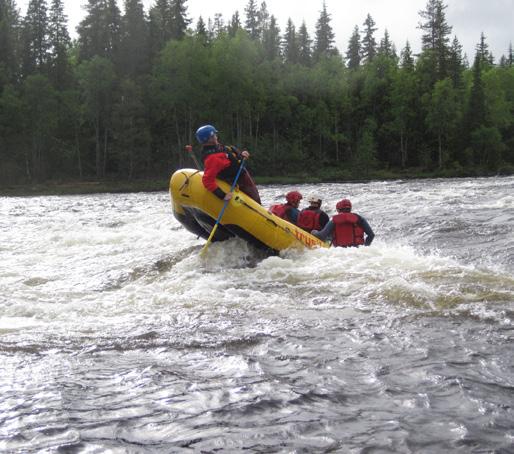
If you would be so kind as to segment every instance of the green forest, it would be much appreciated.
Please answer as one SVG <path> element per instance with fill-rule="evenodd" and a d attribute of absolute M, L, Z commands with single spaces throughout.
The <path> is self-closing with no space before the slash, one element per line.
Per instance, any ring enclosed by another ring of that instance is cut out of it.
<path fill-rule="evenodd" d="M 475 55 L 466 56 L 446 17 L 446 6 L 443 0 L 428 0 L 417 25 L 422 34 L 421 51 L 415 56 L 408 41 L 397 48 L 387 32 L 376 37 L 377 25 L 370 14 L 355 26 L 344 50 L 336 48 L 332 16 L 322 2 L 314 31 L 289 19 L 283 31 L 265 4 L 250 0 L 230 17 L 218 16 L 191 21 L 186 0 L 156 0 L 147 12 L 140 0 L 84 0 L 84 16 L 72 41 L 62 0 L 31 0 L 23 17 L 15 0 L 0 0 L 0 186 L 22 185 L 55 181 L 133 181 L 143 179 L 166 179 L 176 168 L 194 166 L 183 146 L 194 142 L 194 132 L 200 124 L 212 123 L 221 131 L 221 141 L 249 149 L 252 155 L 251 170 L 258 177 L 280 178 L 316 176 L 326 180 L 377 178 L 404 174 L 448 176 L 506 174 L 514 171 L 514 73 L 512 43 L 505 43 L 505 56 L 492 56 L 485 34 L 478 31 Z"/>

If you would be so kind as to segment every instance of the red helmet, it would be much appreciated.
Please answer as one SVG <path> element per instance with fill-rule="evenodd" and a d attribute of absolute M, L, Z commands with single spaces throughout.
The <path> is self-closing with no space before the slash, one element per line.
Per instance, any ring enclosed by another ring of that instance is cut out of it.
<path fill-rule="evenodd" d="M 352 206 L 351 201 L 348 199 L 343 199 L 336 204 L 336 210 L 338 211 L 342 211 L 346 209 L 350 209 L 351 211 Z"/>
<path fill-rule="evenodd" d="M 286 201 L 291 204 L 298 203 L 303 198 L 300 192 L 296 191 L 291 191 L 286 194 Z"/>

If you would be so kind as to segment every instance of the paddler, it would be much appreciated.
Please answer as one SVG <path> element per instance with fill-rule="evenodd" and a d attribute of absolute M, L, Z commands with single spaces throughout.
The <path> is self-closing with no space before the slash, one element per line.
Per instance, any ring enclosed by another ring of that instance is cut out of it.
<path fill-rule="evenodd" d="M 371 245 L 375 235 L 369 224 L 364 217 L 352 212 L 352 205 L 350 199 L 343 199 L 336 204 L 337 213 L 327 224 L 321 231 L 315 230 L 311 232 L 314 236 L 324 240 L 330 236 L 332 237 L 332 246 L 339 247 L 357 247 L 361 245 L 367 246 Z"/>
<path fill-rule="evenodd" d="M 240 151 L 236 147 L 222 145 L 218 140 L 218 132 L 214 126 L 210 125 L 203 125 L 196 132 L 196 137 L 198 141 L 202 146 L 202 158 L 204 166 L 204 174 L 202 180 L 204 187 L 219 198 L 225 200 L 230 200 L 232 197 L 232 193 L 226 193 L 216 184 L 216 177 L 231 184 L 236 176 L 242 159 L 247 159 L 251 156 L 247 150 Z M 258 190 L 249 172 L 245 168 L 239 178 L 238 183 L 239 189 L 260 204 L 261 202 Z"/>
<path fill-rule="evenodd" d="M 298 221 L 297 226 L 310 233 L 313 230 L 322 230 L 326 225 L 329 221 L 329 216 L 321 209 L 322 201 L 321 196 L 313 194 L 308 197 L 309 206 L 301 211 L 298 217 Z"/>
<path fill-rule="evenodd" d="M 269 208 L 269 212 L 296 225 L 300 211 L 299 210 L 299 204 L 303 197 L 299 191 L 291 191 L 286 194 L 286 203 L 273 205 Z"/>

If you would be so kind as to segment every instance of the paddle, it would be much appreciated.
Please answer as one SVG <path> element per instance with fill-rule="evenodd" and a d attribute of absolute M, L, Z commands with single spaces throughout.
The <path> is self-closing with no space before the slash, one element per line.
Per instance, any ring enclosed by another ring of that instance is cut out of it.
<path fill-rule="evenodd" d="M 227 206 L 230 200 L 225 200 L 222 208 L 219 214 L 215 224 L 208 238 L 206 243 L 201 251 L 201 255 L 203 255 L 207 249 L 215 233 Z M 229 193 L 233 193 L 234 190 L 240 175 L 244 167 L 245 159 L 244 157 L 240 165 L 237 173 L 231 186 Z"/>
<path fill-rule="evenodd" d="M 186 145 L 185 147 L 185 151 L 189 153 L 191 153 L 190 154 L 196 165 L 198 170 L 202 170 L 202 169 L 199 163 L 195 154 L 194 154 L 192 145 Z"/>

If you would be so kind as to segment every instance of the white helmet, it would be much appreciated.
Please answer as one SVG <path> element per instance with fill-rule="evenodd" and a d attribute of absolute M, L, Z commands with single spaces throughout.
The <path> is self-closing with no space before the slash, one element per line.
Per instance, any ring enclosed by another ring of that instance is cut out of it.
<path fill-rule="evenodd" d="M 309 203 L 314 204 L 321 205 L 322 201 L 322 198 L 317 194 L 311 194 L 307 199 Z"/>

